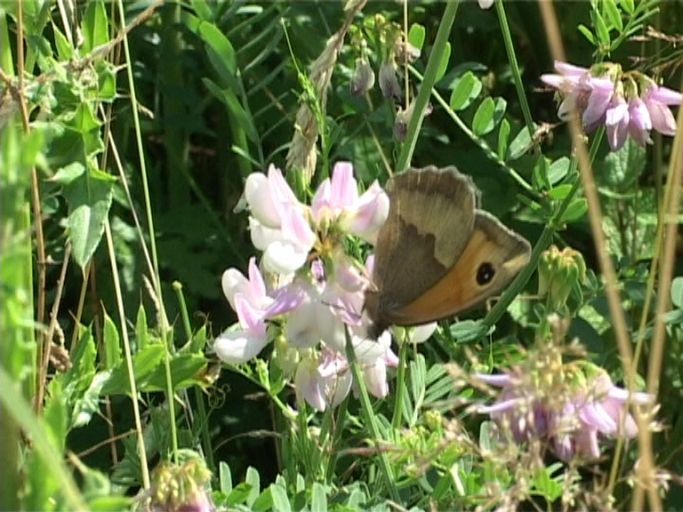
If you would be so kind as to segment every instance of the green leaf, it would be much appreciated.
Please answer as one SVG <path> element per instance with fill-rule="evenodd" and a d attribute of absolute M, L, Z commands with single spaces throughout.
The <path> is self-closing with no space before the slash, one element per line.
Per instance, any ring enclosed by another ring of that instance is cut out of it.
<path fill-rule="evenodd" d="M 481 136 L 491 131 L 495 127 L 494 118 L 494 111 L 496 106 L 492 97 L 486 97 L 476 110 L 472 123 L 472 129 L 475 135 Z"/>
<path fill-rule="evenodd" d="M 206 324 L 205 324 L 196 332 L 195 332 L 189 344 L 188 351 L 193 353 L 196 352 L 202 352 L 206 345 L 207 340 L 206 329 Z"/>
<path fill-rule="evenodd" d="M 616 4 L 615 0 L 603 0 L 602 4 L 603 4 L 605 14 L 610 23 L 612 27 L 616 28 L 619 32 L 623 32 L 623 22 L 620 13 Z"/>
<path fill-rule="evenodd" d="M 192 11 L 198 14 L 200 19 L 206 21 L 212 21 L 213 17 L 213 13 L 207 1 L 205 0 L 190 0 L 190 4 L 192 8 Z"/>
<path fill-rule="evenodd" d="M 69 213 L 67 221 L 67 233 L 72 245 L 72 254 L 78 265 L 84 268 L 94 253 L 102 237 L 104 230 L 104 224 L 107 219 L 113 196 L 111 179 L 104 179 L 101 173 L 91 171 L 83 173 L 64 188 L 64 195 L 69 205 Z"/>
<path fill-rule="evenodd" d="M 594 10 L 590 13 L 593 20 L 593 24 L 597 34 L 598 40 L 603 47 L 609 47 L 611 38 L 610 40 L 609 30 L 602 16 L 598 10 Z"/>
<path fill-rule="evenodd" d="M 535 164 L 533 168 L 533 180 L 534 188 L 541 190 L 545 190 L 550 189 L 550 183 L 548 178 L 549 170 L 549 162 L 547 158 L 541 154 L 537 159 Z"/>
<path fill-rule="evenodd" d="M 548 170 L 548 179 L 551 185 L 554 186 L 564 178 L 567 174 L 569 169 L 570 163 L 570 159 L 567 157 L 562 157 L 552 162 Z"/>
<path fill-rule="evenodd" d="M 558 499 L 562 495 L 564 487 L 562 483 L 563 475 L 561 472 L 557 477 L 553 478 L 551 474 L 558 472 L 562 467 L 562 463 L 556 463 L 546 467 L 540 467 L 537 471 L 532 481 L 533 485 L 533 490 L 532 494 L 539 494 L 547 499 L 551 503 Z"/>
<path fill-rule="evenodd" d="M 237 72 L 237 57 L 234 49 L 230 41 L 217 26 L 212 23 L 200 21 L 196 31 L 198 36 L 205 42 L 208 48 L 209 60 L 220 77 L 229 84 L 234 82 Z"/>
<path fill-rule="evenodd" d="M 226 498 L 225 504 L 229 506 L 240 504 L 245 502 L 252 492 L 252 486 L 246 483 L 240 483 L 232 489 L 232 490 Z"/>
<path fill-rule="evenodd" d="M 252 142 L 258 142 L 258 133 L 253 123 L 252 119 L 243 108 L 235 94 L 230 89 L 226 88 L 222 89 L 215 83 L 207 78 L 201 79 L 204 84 L 215 97 L 225 104 L 228 109 L 238 123 L 245 131 L 247 135 Z"/>
<path fill-rule="evenodd" d="M 135 330 L 136 334 L 136 338 L 137 350 L 142 350 L 148 345 L 149 341 L 148 328 L 147 323 L 146 312 L 144 308 L 142 302 L 139 306 L 136 319 L 136 326 Z"/>
<path fill-rule="evenodd" d="M 498 135 L 497 154 L 500 159 L 504 161 L 506 157 L 507 152 L 509 145 L 509 137 L 511 128 L 509 123 L 507 119 L 503 119 L 500 125 Z"/>
<path fill-rule="evenodd" d="M 133 357 L 133 371 L 139 388 L 144 384 L 145 380 L 149 378 L 160 364 L 164 355 L 165 349 L 163 345 L 159 344 L 151 344 L 139 351 Z M 126 394 L 130 393 L 130 389 L 127 366 L 123 360 L 120 365 L 112 371 L 110 375 L 102 389 L 102 393 L 106 395 L 121 394 Z"/>
<path fill-rule="evenodd" d="M 82 25 L 83 41 L 83 49 L 86 54 L 98 46 L 105 44 L 109 41 L 108 26 L 108 19 L 103 0 L 95 0 L 88 3 Z"/>
<path fill-rule="evenodd" d="M 311 512 L 327 512 L 327 498 L 325 489 L 320 483 L 316 482 L 312 485 L 311 509 L 310 507 Z"/>
<path fill-rule="evenodd" d="M 671 300 L 673 305 L 678 308 L 683 308 L 683 277 L 677 277 L 672 280 L 671 286 Z"/>
<path fill-rule="evenodd" d="M 118 331 L 116 325 L 108 315 L 104 312 L 103 338 L 104 344 L 104 369 L 112 369 L 121 363 L 121 349 Z"/>
<path fill-rule="evenodd" d="M 96 348 L 90 327 L 85 327 L 79 324 L 79 335 L 77 346 L 72 350 L 71 359 L 72 365 L 70 369 L 62 375 L 64 388 L 68 395 L 67 397 L 70 402 L 78 399 L 81 395 L 90 385 L 95 372 Z"/>
<path fill-rule="evenodd" d="M 73 408 L 71 419 L 72 428 L 80 427 L 89 423 L 93 415 L 99 411 L 100 405 L 99 399 L 102 389 L 110 377 L 110 371 L 106 371 L 96 373 L 91 382 L 89 387 L 85 391 L 81 397 L 75 401 Z"/>
<path fill-rule="evenodd" d="M 582 35 L 593 45 L 596 45 L 596 41 L 595 37 L 589 28 L 582 24 L 579 24 L 577 28 Z"/>
<path fill-rule="evenodd" d="M 86 170 L 85 166 L 80 162 L 76 161 L 58 169 L 56 173 L 50 178 L 50 181 L 53 181 L 62 185 L 66 185 L 70 183 L 83 174 Z"/>
<path fill-rule="evenodd" d="M 624 11 L 629 14 L 633 14 L 633 13 L 635 9 L 634 1 L 632 0 L 620 0 L 620 4 Z"/>
<path fill-rule="evenodd" d="M 569 205 L 565 211 L 560 221 L 564 223 L 569 223 L 583 218 L 587 211 L 587 202 L 585 198 L 575 198 Z"/>
<path fill-rule="evenodd" d="M 96 67 L 98 78 L 98 92 L 97 99 L 104 102 L 110 102 L 116 99 L 117 95 L 116 82 L 116 74 L 110 65 L 106 64 L 99 65 L 100 63 Z"/>
<path fill-rule="evenodd" d="M 64 450 L 68 429 L 67 396 L 63 389 L 59 379 L 53 379 L 48 386 L 48 395 L 44 410 L 44 424 L 49 435 L 51 441 L 61 454 Z"/>
<path fill-rule="evenodd" d="M 423 47 L 426 32 L 424 26 L 417 23 L 413 23 L 409 30 L 408 37 L 408 41 L 411 45 L 419 50 L 421 50 Z"/>
<path fill-rule="evenodd" d="M 61 61 L 67 61 L 72 59 L 74 52 L 72 47 L 68 41 L 66 37 L 53 22 L 52 27 L 53 33 L 58 56 Z"/>
<path fill-rule="evenodd" d="M 490 330 L 480 321 L 464 320 L 450 326 L 450 335 L 460 343 L 465 343 L 477 340 L 486 335 Z"/>
<path fill-rule="evenodd" d="M 192 353 L 184 353 L 182 354 L 176 354 L 170 359 L 170 364 L 173 388 L 175 390 L 183 389 L 203 382 L 201 378 L 207 365 L 207 360 L 203 354 Z M 141 386 L 140 390 L 148 392 L 159 391 L 164 391 L 166 388 L 166 371 L 164 365 L 160 365 L 145 381 Z"/>
<path fill-rule="evenodd" d="M 458 111 L 467 108 L 480 93 L 482 89 L 481 81 L 471 72 L 469 71 L 455 80 L 450 98 L 449 105 L 453 111 Z"/>
<path fill-rule="evenodd" d="M 451 46 L 449 42 L 447 42 L 444 48 L 443 54 L 442 54 L 440 63 L 436 73 L 435 82 L 439 81 L 445 74 L 447 70 L 451 53 Z"/>
<path fill-rule="evenodd" d="M 264 490 L 258 497 L 249 507 L 250 512 L 267 512 L 273 510 L 278 510 L 273 508 L 273 502 L 271 488 L 270 486 Z"/>
<path fill-rule="evenodd" d="M 511 161 L 519 158 L 527 152 L 532 146 L 532 137 L 528 129 L 525 127 L 520 130 L 511 143 L 509 149 L 509 153 L 508 157 Z"/>
<path fill-rule="evenodd" d="M 221 461 L 219 464 L 220 486 L 220 491 L 227 495 L 232 491 L 232 479 L 231 472 L 229 467 L 226 463 Z"/>
<path fill-rule="evenodd" d="M 618 192 L 623 192 L 634 186 L 645 168 L 646 162 L 646 150 L 629 137 L 624 145 L 619 150 L 608 153 L 603 162 L 597 175 L 597 179 L 600 185 L 613 188 Z"/>
<path fill-rule="evenodd" d="M 98 130 L 101 124 L 95 115 L 90 105 L 84 102 L 79 105 L 74 114 L 72 121 L 69 125 L 82 134 L 87 134 L 94 130 Z"/>
<path fill-rule="evenodd" d="M 271 484 L 270 488 L 273 504 L 273 509 L 279 512 L 291 512 L 291 506 L 285 488 L 279 485 Z"/>
<path fill-rule="evenodd" d="M 488 421 L 483 421 L 480 427 L 479 440 L 479 447 L 483 450 L 490 452 L 492 449 L 494 440 L 492 441 L 495 435 L 493 433 L 495 430 L 492 422 Z"/>
<path fill-rule="evenodd" d="M 549 197 L 554 200 L 563 200 L 567 195 L 570 191 L 573 188 L 571 184 L 563 184 L 555 187 L 548 192 Z"/>
<path fill-rule="evenodd" d="M 246 471 L 245 482 L 251 486 L 251 490 L 247 499 L 247 505 L 251 505 L 255 501 L 258 496 L 260 492 L 260 476 L 257 470 L 253 467 L 249 466 Z"/>

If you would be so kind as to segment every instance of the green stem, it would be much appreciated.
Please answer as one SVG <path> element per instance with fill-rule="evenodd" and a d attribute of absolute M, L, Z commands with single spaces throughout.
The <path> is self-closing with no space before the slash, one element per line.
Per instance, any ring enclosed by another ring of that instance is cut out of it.
<path fill-rule="evenodd" d="M 574 184 L 567 195 L 557 209 L 541 234 L 532 251 L 529 264 L 521 271 L 506 290 L 500 299 L 481 322 L 487 327 L 491 327 L 500 319 L 519 292 L 524 288 L 536 269 L 541 254 L 551 242 L 555 233 L 560 227 L 562 217 L 579 189 L 581 182 L 580 178 L 576 175 Z M 589 154 L 589 161 L 593 163 L 605 129 L 601 128 L 596 134 L 592 142 Z M 569 175 L 575 174 L 579 160 L 574 156 L 570 162 Z"/>
<path fill-rule="evenodd" d="M 154 270 L 153 281 L 159 307 L 161 337 L 165 345 L 164 360 L 167 401 L 168 402 L 173 456 L 174 460 L 178 462 L 178 445 L 172 377 L 170 366 L 170 352 L 172 345 L 172 337 L 169 339 L 169 326 L 163 301 L 156 244 L 156 238 L 153 219 L 144 151 L 142 139 L 135 85 L 132 67 L 132 60 L 124 21 L 123 32 L 123 45 L 126 61 L 126 67 L 133 118 L 137 148 L 145 201 L 145 208 L 149 231 L 150 245 Z M 121 20 L 126 19 L 122 0 L 118 0 L 119 15 Z"/>
<path fill-rule="evenodd" d="M 424 112 L 436 80 L 438 71 L 447 45 L 451 30 L 459 4 L 457 0 L 447 2 L 430 55 L 419 91 L 415 99 L 414 111 L 408 123 L 406 138 L 402 146 L 396 165 L 396 172 L 400 172 L 407 168 L 410 164 L 422 123 Z"/>
<path fill-rule="evenodd" d="M 527 129 L 530 135 L 534 135 L 535 128 L 526 96 L 516 55 L 504 7 L 503 0 L 495 0 L 496 9 L 505 46 L 509 62 L 510 63 L 515 86 Z M 538 151 L 538 146 L 536 143 L 535 147 Z"/>
<path fill-rule="evenodd" d="M 349 396 L 348 394 L 347 396 L 339 406 L 337 412 L 337 421 L 335 425 L 334 435 L 330 445 L 330 455 L 327 466 L 326 475 L 326 480 L 328 483 L 332 483 L 338 455 L 338 451 L 335 447 L 339 444 L 344 428 L 344 424 L 348 408 Z"/>
<path fill-rule="evenodd" d="M 195 400 L 198 408 L 199 423 L 199 427 L 202 439 L 202 445 L 203 453 L 207 461 L 207 465 L 213 474 L 216 474 L 216 468 L 213 456 L 213 449 L 210 435 L 208 429 L 208 417 L 204 396 L 199 388 L 195 386 L 194 389 Z M 183 327 L 187 341 L 183 348 L 192 346 L 193 336 L 185 299 L 182 290 L 182 284 L 175 280 L 172 285 L 177 297 L 179 305 Z"/>
<path fill-rule="evenodd" d="M 346 356 L 351 368 L 354 381 L 357 387 L 361 405 L 361 409 L 366 422 L 366 427 L 373 442 L 377 443 L 380 439 L 379 430 L 361 370 L 358 364 L 350 335 L 348 329 L 345 330 L 346 344 Z M 378 453 L 380 469 L 384 475 L 388 489 L 394 502 L 400 502 L 400 497 L 395 484 L 394 476 L 386 455 L 378 445 Z"/>
<path fill-rule="evenodd" d="M 392 420 L 392 426 L 395 430 L 399 428 L 403 417 L 403 395 L 405 391 L 406 366 L 408 351 L 408 343 L 406 339 L 403 339 L 399 349 L 399 359 L 396 382 L 396 390 L 394 410 Z"/>

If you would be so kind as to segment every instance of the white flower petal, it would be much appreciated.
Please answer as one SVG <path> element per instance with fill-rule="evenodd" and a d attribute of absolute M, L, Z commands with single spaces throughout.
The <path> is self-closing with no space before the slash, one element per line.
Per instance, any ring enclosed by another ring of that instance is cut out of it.
<path fill-rule="evenodd" d="M 244 363 L 255 357 L 266 346 L 268 339 L 265 330 L 261 332 L 249 330 L 236 329 L 238 330 L 227 330 L 217 337 L 213 344 L 213 348 L 219 358 L 223 361 L 232 364 L 239 364 Z"/>
<path fill-rule="evenodd" d="M 277 241 L 270 244 L 266 249 L 263 256 L 263 262 L 265 269 L 272 273 L 285 274 L 293 273 L 305 264 L 308 254 L 308 250 L 303 250 L 294 243 L 288 242 Z"/>

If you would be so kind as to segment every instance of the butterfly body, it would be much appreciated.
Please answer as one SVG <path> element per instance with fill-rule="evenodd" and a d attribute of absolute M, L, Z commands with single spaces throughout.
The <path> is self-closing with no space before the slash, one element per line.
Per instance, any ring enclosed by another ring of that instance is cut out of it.
<path fill-rule="evenodd" d="M 452 316 L 481 302 L 504 287 L 528 262 L 530 255 L 529 243 L 489 214 L 476 208 L 477 194 L 473 182 L 454 167 L 439 168 L 428 167 L 421 169 L 411 169 L 391 179 L 387 184 L 390 206 L 388 217 L 378 236 L 372 277 L 373 285 L 365 292 L 365 308 L 372 323 L 370 336 L 380 333 L 390 325 L 419 325 Z"/>

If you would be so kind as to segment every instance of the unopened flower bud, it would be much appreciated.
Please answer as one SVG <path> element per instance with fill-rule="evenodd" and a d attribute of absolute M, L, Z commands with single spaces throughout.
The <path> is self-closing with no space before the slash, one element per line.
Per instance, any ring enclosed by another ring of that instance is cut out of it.
<path fill-rule="evenodd" d="M 359 58 L 356 62 L 356 65 L 352 79 L 350 88 L 353 95 L 361 96 L 371 90 L 375 82 L 375 73 L 367 60 L 363 58 Z"/>
<path fill-rule="evenodd" d="M 548 297 L 549 306 L 553 309 L 559 309 L 564 308 L 571 292 L 575 285 L 580 283 L 585 279 L 586 266 L 582 254 L 568 247 L 560 251 L 555 245 L 542 253 L 539 263 L 539 282 L 538 295 Z"/>
<path fill-rule="evenodd" d="M 383 95 L 386 98 L 392 98 L 395 100 L 400 100 L 402 96 L 401 88 L 396 75 L 396 64 L 392 61 L 383 62 L 379 72 L 379 85 Z"/>
<path fill-rule="evenodd" d="M 202 461 L 195 453 L 192 457 L 180 464 L 162 463 L 155 469 L 153 476 L 153 483 L 151 493 L 151 501 L 149 509 L 154 511 L 187 512 L 207 512 L 216 510 L 204 486 L 209 482 L 211 474 Z"/>

